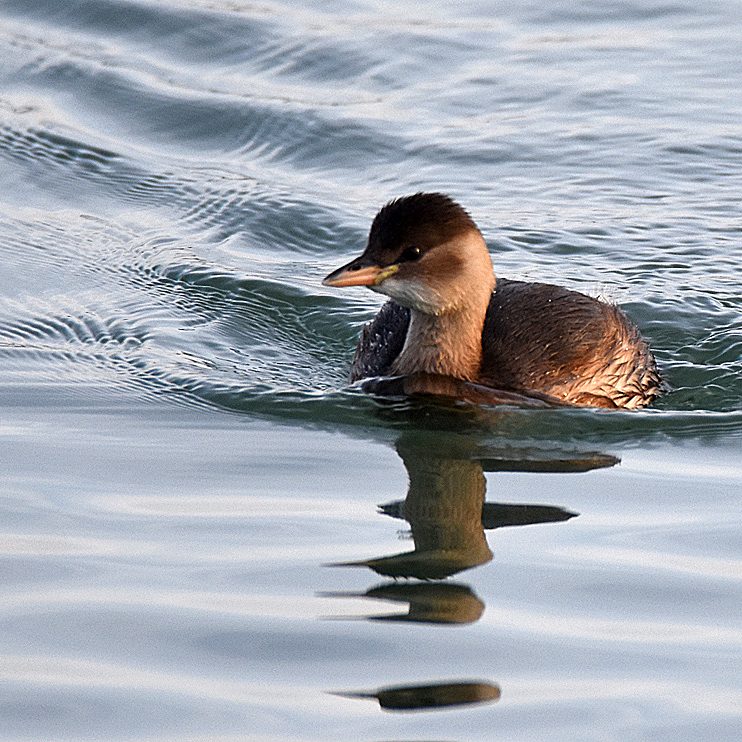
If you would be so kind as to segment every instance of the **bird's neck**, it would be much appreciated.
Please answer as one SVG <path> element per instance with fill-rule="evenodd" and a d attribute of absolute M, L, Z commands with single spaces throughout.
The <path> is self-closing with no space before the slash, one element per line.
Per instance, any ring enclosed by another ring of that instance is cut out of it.
<path fill-rule="evenodd" d="M 491 295 L 491 288 L 455 310 L 439 315 L 430 315 L 411 309 L 410 323 L 403 349 L 391 368 L 393 375 L 406 375 L 419 372 L 444 375 L 466 380 L 475 381 L 479 375 L 482 353 L 482 330 Z"/>

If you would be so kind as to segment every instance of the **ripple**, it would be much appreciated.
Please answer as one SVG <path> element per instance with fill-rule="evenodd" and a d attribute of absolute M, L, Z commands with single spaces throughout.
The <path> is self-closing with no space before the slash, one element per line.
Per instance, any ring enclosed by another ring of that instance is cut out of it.
<path fill-rule="evenodd" d="M 325 92 L 306 100 L 292 100 L 291 88 L 276 93 L 274 84 L 270 96 L 256 94 L 243 75 L 224 85 L 225 70 L 221 67 L 210 74 L 202 63 L 189 73 L 199 55 L 193 56 L 193 33 L 179 35 L 176 29 L 173 37 L 190 40 L 182 59 L 164 61 L 158 54 L 158 46 L 133 47 L 130 54 L 108 50 L 101 60 L 101 52 L 81 53 L 78 45 L 68 39 L 49 45 L 47 28 L 33 35 L 25 25 L 7 33 L 5 45 L 23 49 L 30 58 L 23 71 L 30 85 L 53 99 L 70 120 L 79 120 L 82 113 L 76 103 L 81 95 L 90 102 L 84 113 L 87 128 L 104 129 L 120 141 L 136 141 L 137 145 L 161 157 L 164 149 L 178 155 L 192 150 L 211 151 L 211 156 L 228 154 L 230 162 L 238 152 L 253 163 L 257 161 L 290 163 L 295 167 L 311 168 L 318 155 L 334 154 L 337 168 L 354 170 L 359 152 L 378 155 L 378 132 L 359 121 L 335 122 L 334 117 L 322 116 L 318 104 Z M 342 81 L 352 75 L 350 60 L 365 67 L 357 55 L 346 54 L 342 48 L 328 49 L 324 63 L 319 52 L 325 42 L 282 38 L 282 32 L 261 51 L 259 46 L 249 46 L 250 30 L 239 41 L 260 76 L 271 71 L 277 84 L 283 74 L 295 79 L 294 87 L 305 90 L 312 68 L 324 91 L 333 91 L 332 76 Z M 110 5 L 108 16 L 128 6 L 150 42 L 147 16 L 151 11 L 135 3 Z M 353 101 L 333 93 L 325 104 L 352 106 Z M 288 52 L 295 58 L 298 54 L 312 61 L 308 64 L 286 63 Z M 122 37 L 130 46 L 137 35 L 125 25 Z M 211 60 L 218 58 L 212 45 L 200 55 Z M 95 13 L 104 12 L 99 3 L 82 3 Z M 63 20 L 78 19 L 68 11 L 61 14 Z M 233 19 L 223 19 L 224 28 L 234 24 Z M 327 136 L 334 142 L 331 151 L 326 148 Z M 374 97 L 362 94 L 355 104 Z M 229 34 L 236 42 L 235 28 L 229 28 Z M 164 8 L 159 10 L 158 17 L 168 15 Z M 387 145 L 383 151 L 393 156 Z"/>
<path fill-rule="evenodd" d="M 546 615 L 542 612 L 535 613 L 513 606 L 490 606 L 482 620 L 514 632 L 537 633 L 542 636 L 547 635 L 585 644 L 589 642 L 624 643 L 628 645 L 661 645 L 742 647 L 742 635 L 735 626 L 721 626 L 714 623 L 702 624 L 631 619 L 621 620 L 604 619 L 594 615 Z"/>
<path fill-rule="evenodd" d="M 30 556 L 46 558 L 67 557 L 78 557 L 93 558 L 102 556 L 115 558 L 134 555 L 155 556 L 160 549 L 154 544 L 146 545 L 140 541 L 135 546 L 122 540 L 35 534 L 31 535 L 14 533 L 10 534 L 0 534 L 0 554 L 6 557 Z"/>
<path fill-rule="evenodd" d="M 508 698 L 518 707 L 528 704 L 539 703 L 550 706 L 556 702 L 573 703 L 579 698 L 602 701 L 613 699 L 625 702 L 629 699 L 661 698 L 674 710 L 681 705 L 685 710 L 687 705 L 682 699 L 693 699 L 694 710 L 698 713 L 728 714 L 735 720 L 739 715 L 739 707 L 742 702 L 742 694 L 736 689 L 720 685 L 712 688 L 692 681 L 670 680 L 662 681 L 638 677 L 632 678 L 630 682 L 625 679 L 569 680 L 554 677 L 536 681 L 532 680 L 516 681 L 509 686 Z"/>
<path fill-rule="evenodd" d="M 42 162 L 46 167 L 57 165 L 78 168 L 86 172 L 88 177 L 101 178 L 109 178 L 112 171 L 112 165 L 120 158 L 114 153 L 40 129 L 30 129 L 26 131 L 15 130 L 4 125 L 0 130 L 0 145 L 8 154 L 33 163 Z"/>
<path fill-rule="evenodd" d="M 673 169 L 727 162 L 739 152 L 739 137 L 729 125 L 703 126 L 689 139 L 677 125 L 636 137 L 637 118 L 615 112 L 636 79 L 623 71 L 596 92 L 601 107 L 590 122 L 558 123 L 544 112 L 540 130 L 527 137 L 509 107 L 495 120 L 477 105 L 467 119 L 473 91 L 492 91 L 496 76 L 507 82 L 516 54 L 539 53 L 561 58 L 573 44 L 554 33 L 525 34 L 514 25 L 493 22 L 492 31 L 503 43 L 505 58 L 489 76 L 471 60 L 471 21 L 437 12 L 420 26 L 404 18 L 389 39 L 393 60 L 357 35 L 356 21 L 372 22 L 362 10 L 328 27 L 324 11 L 266 8 L 152 6 L 138 2 L 71 0 L 62 4 L 7 2 L 0 46 L 11 50 L 19 85 L 7 91 L 0 104 L 9 119 L 0 126 L 0 153 L 19 188 L 9 225 L 0 235 L 0 248 L 21 267 L 38 266 L 55 286 L 61 308 L 25 306 L 20 279 L 5 346 L 19 375 L 25 358 L 51 374 L 56 362 L 71 379 L 118 384 L 241 412 L 342 419 L 354 408 L 367 425 L 376 408 L 352 395 L 339 395 L 358 328 L 375 306 L 361 297 L 331 296 L 317 286 L 326 265 L 362 242 L 368 214 L 397 185 L 385 172 L 403 162 L 407 184 L 463 184 L 487 162 L 509 183 L 499 195 L 518 192 L 518 211 L 499 230 L 498 272 L 565 283 L 622 302 L 651 341 L 673 388 L 660 410 L 697 412 L 695 418 L 635 418 L 609 432 L 598 417 L 585 428 L 608 435 L 672 435 L 737 426 L 736 417 L 702 417 L 702 411 L 735 413 L 742 395 L 742 340 L 733 221 L 721 206 L 733 191 L 729 180 L 716 179 L 707 187 L 720 198 L 689 214 L 687 198 L 695 195 Z M 585 107 L 580 97 L 604 71 L 601 62 L 579 86 L 561 71 L 545 78 L 535 98 L 511 97 L 524 106 L 547 100 L 564 113 Z M 432 64 L 444 52 L 450 56 L 449 93 L 434 102 L 423 59 Z M 76 279 L 91 275 L 95 290 L 66 308 L 61 282 L 51 275 L 61 267 Z M 581 29 L 579 54 L 609 47 L 607 30 Z M 664 37 L 658 25 L 627 47 L 618 39 L 621 52 L 634 56 Z M 494 191 L 479 184 L 471 195 L 488 229 Z M 634 159 L 658 164 L 649 191 L 643 169 L 629 174 Z M 432 110 L 449 118 L 436 136 L 426 136 Z M 51 214 L 27 207 L 29 190 L 54 206 Z M 555 140 L 573 172 L 555 171 Z M 629 139 L 633 144 L 626 169 L 617 173 L 614 168 Z M 401 73 L 419 84 L 407 95 L 393 80 Z M 96 216 L 85 219 L 66 207 L 72 190 L 76 205 Z M 116 338 L 128 321 L 143 337 Z M 407 48 L 408 33 L 420 43 L 415 54 Z M 582 213 L 586 196 L 592 200 L 589 218 Z M 518 91 L 504 83 L 500 98 Z M 353 79 L 353 96 L 339 89 Z M 353 190 L 339 194 L 347 176 Z M 717 231 L 709 245 L 709 225 Z"/>
<path fill-rule="evenodd" d="M 169 673 L 165 671 L 149 670 L 127 664 L 74 658 L 19 655 L 2 655 L 2 676 L 5 682 L 39 685 L 52 685 L 57 687 L 106 688 L 121 691 L 151 691 L 181 695 L 189 697 L 249 704 L 260 703 L 279 708 L 283 708 L 285 688 L 281 690 L 280 697 L 276 696 L 275 690 L 262 684 L 258 687 L 253 683 L 208 678 L 200 674 Z"/>
<path fill-rule="evenodd" d="M 604 546 L 600 548 L 580 547 L 572 546 L 569 551 L 569 562 L 581 561 L 592 566 L 601 564 L 616 568 L 629 566 L 641 572 L 652 571 L 670 571 L 681 577 L 702 577 L 715 580 L 742 581 L 742 560 L 709 557 L 701 554 L 692 555 L 664 553 L 660 554 L 648 550 L 632 549 L 622 549 Z M 707 471 L 703 471 L 707 477 L 711 474 Z"/>
<path fill-rule="evenodd" d="M 102 200 L 110 206 L 112 202 L 150 210 L 157 208 L 175 212 L 179 233 L 211 231 L 217 239 L 223 240 L 236 235 L 248 235 L 252 243 L 262 250 L 261 260 L 279 251 L 312 254 L 344 233 L 338 230 L 336 218 L 323 206 L 300 198 L 273 185 L 264 184 L 227 169 L 172 162 L 173 169 L 152 171 L 120 154 L 101 149 L 87 141 L 88 133 L 81 130 L 62 135 L 52 129 L 36 126 L 32 114 L 18 116 L 17 125 L 0 128 L 0 156 L 23 166 L 18 177 L 35 183 L 42 181 L 46 197 L 58 190 L 60 203 L 65 202 L 70 188 L 75 187 L 79 197 L 89 198 L 91 209 L 98 209 Z M 354 236 L 352 242 L 361 242 L 360 236 Z"/>
<path fill-rule="evenodd" d="M 87 590 L 59 588 L 55 590 L 43 590 L 8 592 L 7 599 L 0 608 L 0 613 L 7 615 L 11 613 L 28 616 L 35 614 L 43 615 L 53 611 L 64 612 L 72 617 L 85 606 L 90 612 L 129 611 L 134 617 L 139 609 L 147 609 L 154 616 L 176 612 L 238 618 L 242 620 L 272 618 L 299 620 L 336 606 L 330 598 L 297 596 L 259 595 L 248 593 L 190 590 L 148 589 L 143 591 L 138 589 L 100 588 Z M 358 601 L 348 599 L 341 611 L 350 615 L 358 606 Z M 267 554 L 261 554 L 260 558 L 265 559 Z M 91 556 L 98 556 L 94 550 Z"/>

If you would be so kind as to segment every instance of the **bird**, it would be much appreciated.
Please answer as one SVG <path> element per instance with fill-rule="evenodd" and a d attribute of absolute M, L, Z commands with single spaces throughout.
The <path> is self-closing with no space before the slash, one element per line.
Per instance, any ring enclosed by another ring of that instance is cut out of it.
<path fill-rule="evenodd" d="M 350 382 L 379 377 L 420 377 L 452 380 L 455 390 L 463 385 L 502 391 L 507 399 L 531 398 L 560 405 L 617 409 L 638 409 L 648 405 L 663 392 L 663 382 L 652 351 L 635 326 L 617 306 L 557 285 L 496 277 L 487 244 L 470 214 L 447 194 L 422 192 L 394 199 L 382 207 L 373 220 L 364 253 L 324 277 L 323 285 L 338 288 L 363 286 L 390 298 L 363 328 L 351 365 Z"/>

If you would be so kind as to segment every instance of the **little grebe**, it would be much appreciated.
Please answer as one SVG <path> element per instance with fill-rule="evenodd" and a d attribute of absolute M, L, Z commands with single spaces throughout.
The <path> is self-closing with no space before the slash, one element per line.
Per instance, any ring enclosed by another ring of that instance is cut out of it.
<path fill-rule="evenodd" d="M 500 390 L 539 395 L 570 405 L 636 409 L 648 405 L 661 393 L 661 381 L 653 355 L 635 327 L 617 307 L 555 285 L 495 278 L 489 253 L 481 233 L 467 212 L 449 197 L 439 193 L 420 193 L 391 201 L 379 211 L 372 224 L 364 254 L 328 275 L 322 283 L 333 287 L 366 286 L 391 298 L 363 329 L 351 367 L 351 382 L 374 376 L 440 375 Z"/>

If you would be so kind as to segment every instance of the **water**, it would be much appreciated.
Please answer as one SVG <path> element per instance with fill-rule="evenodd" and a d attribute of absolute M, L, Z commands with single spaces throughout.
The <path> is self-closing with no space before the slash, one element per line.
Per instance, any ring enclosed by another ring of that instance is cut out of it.
<path fill-rule="evenodd" d="M 740 503 L 742 431 L 742 168 L 742 6 L 734 0 L 658 2 L 385 3 L 5 0 L 0 6 L 0 454 L 4 475 L 0 522 L 0 737 L 4 740 L 306 740 L 738 739 L 742 734 L 742 539 Z M 360 251 L 372 216 L 387 199 L 421 189 L 446 191 L 467 206 L 483 230 L 501 275 L 560 283 L 620 303 L 652 344 L 672 390 L 653 410 L 636 413 L 481 409 L 428 402 L 381 402 L 346 387 L 345 376 L 357 331 L 381 303 L 370 291 L 323 289 L 321 277 Z"/>

